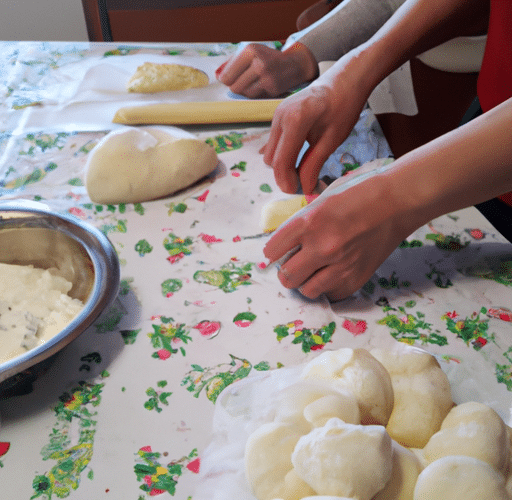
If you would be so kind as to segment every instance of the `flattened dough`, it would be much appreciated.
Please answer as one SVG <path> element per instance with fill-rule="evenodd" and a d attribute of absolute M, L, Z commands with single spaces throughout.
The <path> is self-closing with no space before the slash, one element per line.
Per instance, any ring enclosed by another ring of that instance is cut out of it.
<path fill-rule="evenodd" d="M 192 67 L 178 64 L 161 64 L 146 62 L 138 68 L 127 84 L 127 89 L 129 92 L 142 93 L 153 93 L 165 91 L 175 91 L 207 86 L 209 82 L 208 76 L 204 72 Z"/>
<path fill-rule="evenodd" d="M 172 194 L 191 185 L 214 170 L 218 162 L 217 154 L 213 148 L 192 134 L 175 127 L 124 127 L 106 135 L 89 154 L 86 166 L 85 182 L 88 194 L 93 202 L 104 204 L 135 203 L 148 201 Z"/>

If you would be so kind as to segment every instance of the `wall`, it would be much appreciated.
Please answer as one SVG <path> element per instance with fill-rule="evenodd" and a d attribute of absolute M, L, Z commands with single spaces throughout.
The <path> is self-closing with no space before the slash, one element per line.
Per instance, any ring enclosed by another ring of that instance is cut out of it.
<path fill-rule="evenodd" d="M 0 0 L 0 40 L 44 40 L 75 41 L 88 41 L 87 33 L 81 0 Z"/>

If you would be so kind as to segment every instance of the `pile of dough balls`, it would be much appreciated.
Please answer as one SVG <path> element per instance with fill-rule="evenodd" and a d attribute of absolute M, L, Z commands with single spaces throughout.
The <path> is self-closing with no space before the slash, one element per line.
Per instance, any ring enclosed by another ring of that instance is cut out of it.
<path fill-rule="evenodd" d="M 448 380 L 434 356 L 416 347 L 400 344 L 393 350 L 342 349 L 323 353 L 305 365 L 298 381 L 281 392 L 273 420 L 260 426 L 249 436 L 245 450 L 245 473 L 252 492 L 258 500 L 512 500 L 511 449 L 512 431 L 492 408 L 474 401 L 454 406 Z"/>

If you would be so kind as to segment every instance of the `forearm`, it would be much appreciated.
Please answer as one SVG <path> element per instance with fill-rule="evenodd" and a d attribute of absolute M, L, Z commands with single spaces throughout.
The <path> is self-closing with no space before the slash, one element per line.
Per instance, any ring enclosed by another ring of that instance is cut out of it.
<path fill-rule="evenodd" d="M 350 89 L 357 94 L 362 102 L 366 101 L 376 86 L 386 77 L 412 57 L 455 37 L 480 31 L 488 21 L 488 12 L 489 4 L 487 0 L 407 0 L 373 37 L 366 42 L 339 59 L 326 73 L 316 80 L 315 85 L 324 86 L 332 90 L 333 101 L 342 99 L 340 93 Z"/>
<path fill-rule="evenodd" d="M 389 19 L 404 0 L 344 0 L 327 15 L 306 29 L 291 36 L 285 45 L 285 49 L 294 43 L 299 42 L 306 46 L 314 56 L 317 62 L 336 60 L 356 47 L 365 42 Z"/>
<path fill-rule="evenodd" d="M 512 190 L 512 99 L 509 100 L 469 123 L 403 156 L 394 163 L 394 167 L 382 177 L 394 206 L 410 232 L 438 216 L 483 202 Z"/>
<path fill-rule="evenodd" d="M 406 0 L 391 19 L 365 44 L 353 52 L 360 53 L 365 64 L 365 81 L 372 85 L 372 89 L 384 78 L 411 58 L 456 37 L 472 35 L 485 31 L 488 23 L 489 9 L 489 2 L 485 0 Z"/>

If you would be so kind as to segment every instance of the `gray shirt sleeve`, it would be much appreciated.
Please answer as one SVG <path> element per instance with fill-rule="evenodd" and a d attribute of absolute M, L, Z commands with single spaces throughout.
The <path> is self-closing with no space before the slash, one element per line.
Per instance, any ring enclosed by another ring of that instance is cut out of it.
<path fill-rule="evenodd" d="M 298 41 L 307 46 L 316 58 L 317 62 L 337 60 L 352 49 L 367 41 L 393 14 L 406 0 L 344 0 L 328 14 L 307 28 L 290 36 L 286 42 L 284 48 L 289 46 Z"/>

